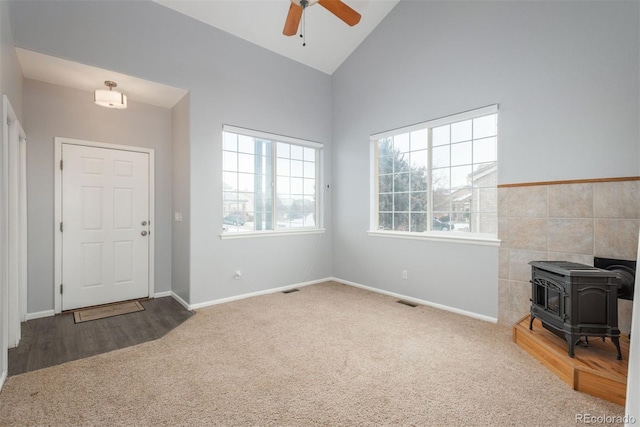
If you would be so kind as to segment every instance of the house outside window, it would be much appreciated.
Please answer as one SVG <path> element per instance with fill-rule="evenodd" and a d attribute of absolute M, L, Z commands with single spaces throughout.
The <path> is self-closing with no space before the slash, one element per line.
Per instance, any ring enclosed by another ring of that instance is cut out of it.
<path fill-rule="evenodd" d="M 402 234 L 407 233 L 448 235 L 453 236 L 468 235 L 497 236 L 497 105 L 494 105 L 390 131 L 372 135 L 372 176 L 371 231 L 376 231 Z"/>
<path fill-rule="evenodd" d="M 223 210 L 222 214 L 223 236 L 247 234 L 269 234 L 283 232 L 320 230 L 320 207 L 322 200 L 319 199 L 317 189 L 320 183 L 320 168 L 322 144 L 284 136 L 224 125 L 223 130 L 222 162 L 223 188 Z"/>

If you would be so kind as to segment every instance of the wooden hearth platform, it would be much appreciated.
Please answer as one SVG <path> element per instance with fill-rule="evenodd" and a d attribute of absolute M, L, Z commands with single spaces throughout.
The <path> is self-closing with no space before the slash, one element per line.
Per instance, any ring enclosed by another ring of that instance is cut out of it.
<path fill-rule="evenodd" d="M 620 342 L 623 360 L 617 360 L 615 345 L 608 339 L 604 343 L 601 338 L 589 338 L 589 347 L 575 346 L 575 358 L 568 357 L 568 343 L 554 334 L 543 328 L 539 320 L 535 319 L 533 325 L 533 330 L 529 330 L 530 316 L 526 316 L 513 326 L 513 340 L 517 344 L 549 369 L 561 379 L 577 390 L 625 406 L 626 389 L 629 349 L 629 340 L 626 335 L 620 337 Z"/>

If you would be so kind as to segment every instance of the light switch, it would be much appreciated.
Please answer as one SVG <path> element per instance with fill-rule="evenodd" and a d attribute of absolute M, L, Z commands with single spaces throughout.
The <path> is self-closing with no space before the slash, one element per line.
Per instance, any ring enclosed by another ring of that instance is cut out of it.
<path fill-rule="evenodd" d="M 174 215 L 174 219 L 176 222 L 180 222 L 183 221 L 182 214 L 181 212 L 175 212 Z"/>

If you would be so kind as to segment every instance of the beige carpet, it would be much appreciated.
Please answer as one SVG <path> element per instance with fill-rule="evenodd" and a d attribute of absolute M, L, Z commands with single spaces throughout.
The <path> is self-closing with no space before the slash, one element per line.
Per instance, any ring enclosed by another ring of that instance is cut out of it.
<path fill-rule="evenodd" d="M 413 308 L 397 303 L 393 298 L 334 283 L 302 287 L 299 292 L 271 294 L 206 308 L 160 340 L 8 378 L 0 397 L 0 425 L 102 425 L 106 426 L 155 425 L 392 426 L 576 426 L 575 414 L 622 415 L 623 407 L 574 391 L 511 341 L 511 329 L 423 306 Z"/>

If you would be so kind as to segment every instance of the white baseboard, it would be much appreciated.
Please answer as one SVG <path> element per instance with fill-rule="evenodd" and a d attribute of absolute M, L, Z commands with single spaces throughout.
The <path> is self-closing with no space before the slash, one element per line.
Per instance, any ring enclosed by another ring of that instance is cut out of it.
<path fill-rule="evenodd" d="M 158 298 L 172 296 L 172 291 L 166 291 L 162 292 L 155 292 L 153 298 Z"/>
<path fill-rule="evenodd" d="M 52 308 L 51 310 L 47 310 L 33 313 L 27 313 L 25 316 L 24 321 L 34 320 L 35 319 L 53 316 L 55 315 L 55 312 Z"/>
<path fill-rule="evenodd" d="M 183 299 L 178 295 L 172 291 L 170 293 L 171 298 L 172 297 L 186 309 L 190 311 L 192 310 L 192 306 L 190 305 Z"/>
<path fill-rule="evenodd" d="M 290 289 L 302 287 L 325 282 L 332 280 L 331 278 L 324 278 L 316 280 L 294 284 L 281 287 L 264 290 L 225 298 L 195 304 L 191 304 L 189 309 L 193 310 L 210 306 L 234 301 L 257 296 L 285 291 Z"/>
<path fill-rule="evenodd" d="M 4 370 L 0 376 L 0 393 L 1 391 L 8 374 L 7 370 Z"/>
<path fill-rule="evenodd" d="M 456 308 L 428 301 L 400 294 L 376 288 L 345 280 L 333 277 L 329 280 L 332 280 L 347 285 L 378 293 L 418 304 L 428 306 L 458 314 L 485 321 L 492 323 L 497 323 L 497 318 L 492 317 Z"/>

